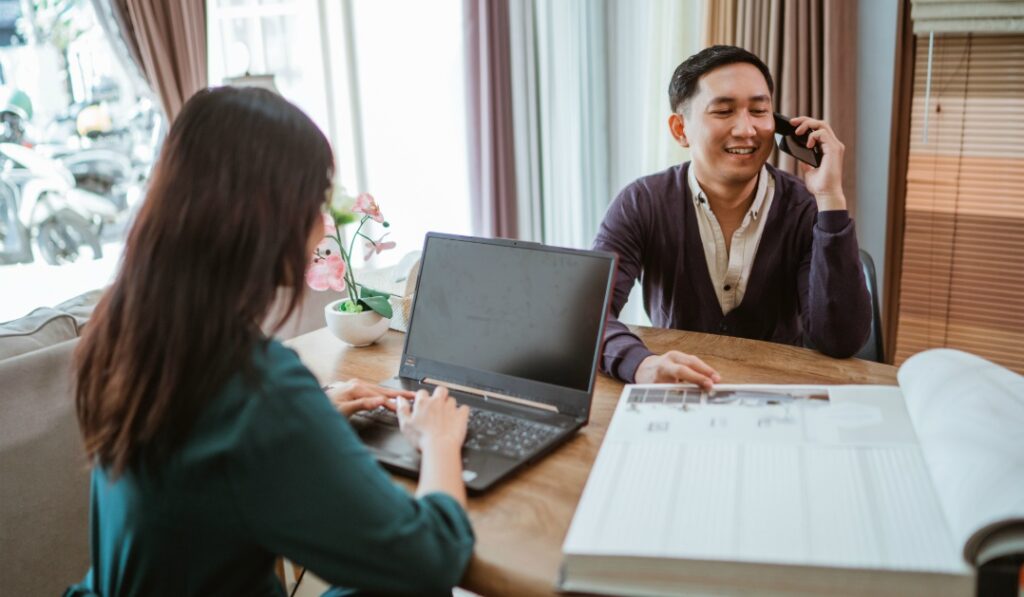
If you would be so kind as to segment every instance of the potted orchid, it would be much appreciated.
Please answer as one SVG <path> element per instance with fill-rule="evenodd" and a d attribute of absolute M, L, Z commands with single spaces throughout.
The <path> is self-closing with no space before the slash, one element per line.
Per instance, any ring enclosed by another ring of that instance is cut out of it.
<path fill-rule="evenodd" d="M 363 230 L 371 219 L 386 228 L 390 225 L 384 218 L 375 199 L 368 193 L 361 194 L 353 199 L 339 191 L 329 204 L 329 209 L 322 214 L 324 223 L 324 238 L 317 246 L 306 274 L 307 285 L 314 290 L 348 291 L 348 297 L 332 302 L 325 307 L 326 324 L 337 337 L 354 346 L 365 346 L 373 343 L 386 331 L 393 311 L 389 300 L 392 294 L 364 286 L 357 281 L 352 264 L 352 256 L 358 242 L 364 249 L 364 262 L 385 250 L 394 248 L 395 242 L 385 241 L 386 233 L 375 239 Z M 342 232 L 345 224 L 359 222 L 346 247 Z"/>

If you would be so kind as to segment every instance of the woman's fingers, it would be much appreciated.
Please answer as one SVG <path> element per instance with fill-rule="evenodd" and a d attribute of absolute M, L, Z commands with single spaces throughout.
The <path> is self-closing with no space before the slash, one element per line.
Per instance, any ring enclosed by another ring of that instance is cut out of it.
<path fill-rule="evenodd" d="M 360 411 L 370 410 L 382 406 L 388 400 L 382 396 L 375 396 L 346 401 L 337 406 L 343 415 L 350 416 Z"/>
<path fill-rule="evenodd" d="M 384 387 L 376 384 L 360 380 L 351 380 L 353 396 L 361 396 L 380 395 L 392 398 L 396 398 L 400 396 L 412 399 L 415 395 L 414 392 Z"/>
<path fill-rule="evenodd" d="M 404 427 L 408 421 L 412 416 L 412 410 L 414 407 L 406 398 L 401 396 L 396 399 L 396 412 L 398 416 L 400 427 Z M 420 398 L 426 398 L 426 391 L 419 391 L 416 396 L 417 400 L 416 403 L 420 402 Z"/>
<path fill-rule="evenodd" d="M 466 422 L 468 418 L 468 408 L 459 407 L 456 401 L 450 397 L 447 389 L 438 385 L 430 395 L 424 390 L 417 392 L 415 402 L 410 406 L 403 396 L 398 398 L 399 422 L 403 432 L 413 445 L 422 450 L 424 441 L 460 446 L 464 439 Z"/>
<path fill-rule="evenodd" d="M 373 388 L 378 392 L 390 398 L 396 398 L 401 396 L 411 400 L 415 395 L 415 393 L 411 391 L 401 390 L 374 385 Z"/>
<path fill-rule="evenodd" d="M 426 391 L 421 391 L 416 394 L 417 399 L 413 405 L 403 396 L 396 398 L 397 404 L 397 413 L 400 430 L 413 446 L 419 448 L 421 434 L 419 429 L 412 422 L 413 416 L 413 410 L 427 398 Z"/>
<path fill-rule="evenodd" d="M 348 414 L 362 409 L 353 406 L 349 407 L 344 405 L 362 399 L 373 399 L 374 408 L 381 406 L 393 411 L 397 409 L 396 399 L 400 397 L 410 399 L 416 396 L 413 392 L 388 388 L 358 379 L 354 378 L 344 382 L 337 381 L 324 385 L 322 388 L 339 411 Z"/>

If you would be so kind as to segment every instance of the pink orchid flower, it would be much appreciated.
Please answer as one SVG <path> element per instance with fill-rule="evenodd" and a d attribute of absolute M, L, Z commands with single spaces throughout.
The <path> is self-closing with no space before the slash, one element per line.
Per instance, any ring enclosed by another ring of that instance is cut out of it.
<path fill-rule="evenodd" d="M 326 258 L 335 255 L 341 255 L 340 245 L 334 236 L 325 236 L 316 247 L 313 255 L 314 261 L 317 257 Z"/>
<path fill-rule="evenodd" d="M 331 289 L 339 292 L 345 290 L 345 263 L 340 254 L 333 253 L 326 257 L 314 257 L 313 262 L 306 273 L 306 281 L 309 287 L 314 290 L 321 291 Z"/>
<path fill-rule="evenodd" d="M 345 289 L 345 281 L 344 277 L 346 269 L 345 263 L 336 239 L 331 237 L 324 237 L 317 246 L 314 252 L 310 266 L 306 273 L 306 281 L 308 286 L 313 289 L 319 291 L 330 289 L 341 291 Z M 328 216 L 325 220 L 325 229 L 327 222 Z"/>
<path fill-rule="evenodd" d="M 382 239 L 376 242 L 368 240 L 364 241 L 364 261 L 369 261 L 373 255 L 381 253 L 382 251 L 391 249 L 396 246 L 396 242 L 391 241 L 383 242 L 383 236 Z"/>
<path fill-rule="evenodd" d="M 384 218 L 376 201 L 370 193 L 363 193 L 357 196 L 352 212 L 362 214 L 369 216 L 375 221 L 379 223 L 384 223 Z"/>

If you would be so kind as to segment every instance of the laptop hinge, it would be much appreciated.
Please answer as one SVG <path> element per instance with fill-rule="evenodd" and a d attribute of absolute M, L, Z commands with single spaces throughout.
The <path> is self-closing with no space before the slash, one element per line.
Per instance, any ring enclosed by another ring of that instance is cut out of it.
<path fill-rule="evenodd" d="M 558 414 L 558 409 L 554 406 L 521 398 L 509 396 L 493 392 L 470 387 L 430 378 L 424 378 L 421 382 L 431 385 L 442 386 L 452 390 L 468 393 L 488 399 L 494 399 L 501 400 L 532 408 L 540 409 L 552 412 Z"/>

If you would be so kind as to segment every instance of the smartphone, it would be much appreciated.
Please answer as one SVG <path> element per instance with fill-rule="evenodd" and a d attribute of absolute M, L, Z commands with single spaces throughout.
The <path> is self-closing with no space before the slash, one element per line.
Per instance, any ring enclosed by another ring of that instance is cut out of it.
<path fill-rule="evenodd" d="M 820 148 L 816 145 L 812 148 L 807 148 L 808 132 L 801 135 L 795 135 L 796 127 L 789 123 L 789 118 L 778 113 L 774 113 L 776 139 L 779 149 L 795 158 L 816 168 L 820 166 L 823 155 Z"/>

